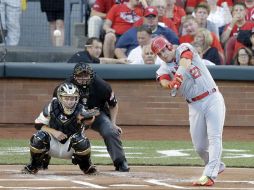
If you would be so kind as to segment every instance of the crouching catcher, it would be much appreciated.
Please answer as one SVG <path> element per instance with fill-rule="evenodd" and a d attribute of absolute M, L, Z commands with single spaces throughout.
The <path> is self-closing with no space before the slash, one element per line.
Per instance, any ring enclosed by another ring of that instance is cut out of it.
<path fill-rule="evenodd" d="M 89 140 L 84 134 L 84 129 L 92 124 L 99 112 L 98 110 L 85 110 L 84 106 L 79 103 L 80 95 L 77 87 L 71 83 L 64 83 L 57 88 L 57 97 L 52 99 L 50 103 L 43 110 L 35 121 L 35 127 L 38 131 L 30 138 L 30 148 L 31 162 L 23 168 L 22 173 L 36 174 L 41 169 L 47 169 L 51 158 L 52 157 L 64 159 L 71 159 L 73 164 L 78 165 L 84 174 L 93 174 L 97 172 L 96 167 L 92 164 L 90 156 L 91 154 L 91 148 Z"/>

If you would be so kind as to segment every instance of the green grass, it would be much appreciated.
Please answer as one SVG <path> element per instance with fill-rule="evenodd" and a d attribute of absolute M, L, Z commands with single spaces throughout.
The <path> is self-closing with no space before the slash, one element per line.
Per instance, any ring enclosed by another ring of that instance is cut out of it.
<path fill-rule="evenodd" d="M 132 165 L 177 165 L 200 166 L 204 165 L 202 161 L 194 151 L 191 142 L 187 141 L 124 141 L 123 143 L 129 164 Z M 254 142 L 227 142 L 229 141 L 223 143 L 224 150 L 222 158 L 226 165 L 230 167 L 254 167 Z M 0 139 L 0 164 L 25 164 L 29 162 L 28 140 L 12 140 Z M 111 158 L 107 157 L 103 157 L 103 155 L 107 154 L 103 141 L 92 141 L 92 159 L 95 164 L 112 164 Z M 53 158 L 50 164 L 71 164 L 70 160 L 55 159 Z M 176 156 L 168 156 L 157 151 L 170 151 L 174 153 L 176 152 L 173 150 L 177 150 L 182 155 Z"/>

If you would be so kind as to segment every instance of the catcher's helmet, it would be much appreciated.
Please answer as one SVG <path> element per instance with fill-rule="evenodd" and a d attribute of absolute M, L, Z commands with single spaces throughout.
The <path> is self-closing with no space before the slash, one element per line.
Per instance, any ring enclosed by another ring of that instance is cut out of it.
<path fill-rule="evenodd" d="M 79 63 L 75 65 L 73 73 L 74 83 L 77 85 L 89 85 L 91 82 L 94 76 L 94 72 L 92 68 L 89 64 L 81 62 L 79 62 Z"/>
<path fill-rule="evenodd" d="M 153 52 L 153 53 L 157 55 L 162 49 L 166 47 L 170 50 L 174 49 L 173 48 L 173 45 L 164 38 L 165 37 L 159 36 L 157 37 L 156 37 L 152 40 L 151 49 Z"/>
<path fill-rule="evenodd" d="M 64 113 L 68 115 L 70 115 L 74 112 L 77 105 L 80 97 L 78 88 L 73 84 L 68 82 L 67 82 L 60 85 L 57 90 L 57 97 L 60 104 L 62 108 Z"/>

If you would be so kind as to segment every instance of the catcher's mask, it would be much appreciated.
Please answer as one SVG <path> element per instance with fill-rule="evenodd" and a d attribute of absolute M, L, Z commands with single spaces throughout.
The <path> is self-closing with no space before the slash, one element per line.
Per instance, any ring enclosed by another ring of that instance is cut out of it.
<path fill-rule="evenodd" d="M 64 83 L 60 85 L 57 90 L 57 97 L 63 110 L 65 114 L 70 115 L 74 112 L 79 101 L 79 99 L 80 97 L 78 88 L 73 84 L 71 83 Z"/>
<path fill-rule="evenodd" d="M 170 52 L 173 48 L 173 45 L 164 38 L 165 37 L 159 36 L 157 37 L 156 37 L 152 40 L 151 49 L 153 52 L 153 53 L 157 55 L 157 54 L 161 52 L 161 50 L 165 48 L 166 46 Z"/>
<path fill-rule="evenodd" d="M 82 85 L 80 86 L 88 85 L 90 84 L 94 76 L 94 73 L 92 67 L 88 64 L 81 62 L 77 64 L 76 64 L 74 68 L 73 75 L 74 80 L 76 85 Z"/>

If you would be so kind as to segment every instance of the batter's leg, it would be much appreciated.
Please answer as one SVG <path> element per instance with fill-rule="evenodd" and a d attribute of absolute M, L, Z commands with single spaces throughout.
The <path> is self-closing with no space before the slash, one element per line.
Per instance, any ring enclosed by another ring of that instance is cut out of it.
<path fill-rule="evenodd" d="M 197 102 L 198 103 L 190 104 L 189 105 L 189 113 L 190 127 L 190 131 L 192 142 L 194 146 L 195 150 L 204 161 L 205 165 L 208 163 L 209 157 L 208 150 L 208 146 L 207 133 L 205 120 L 203 111 L 202 110 L 202 104 Z"/>
<path fill-rule="evenodd" d="M 209 145 L 209 161 L 205 168 L 204 173 L 204 175 L 211 177 L 212 179 L 216 179 L 217 175 L 218 175 L 221 163 L 222 147 L 222 136 L 225 117 L 225 106 L 223 98 L 221 94 L 217 93 L 208 98 L 212 98 L 213 99 L 208 102 L 208 105 L 206 115 L 207 130 Z"/>

